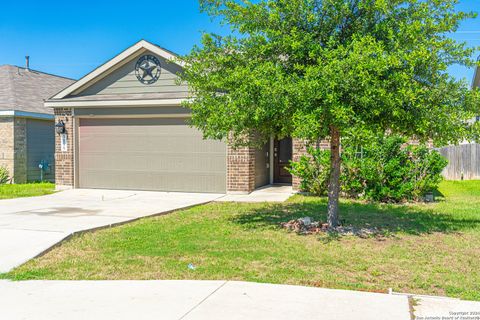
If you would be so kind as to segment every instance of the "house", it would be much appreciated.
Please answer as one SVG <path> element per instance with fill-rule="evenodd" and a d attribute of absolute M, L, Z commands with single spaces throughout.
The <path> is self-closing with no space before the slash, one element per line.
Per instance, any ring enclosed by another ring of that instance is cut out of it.
<path fill-rule="evenodd" d="M 191 112 L 180 104 L 189 97 L 188 86 L 176 84 L 177 75 L 182 72 L 182 63 L 175 54 L 143 39 L 47 100 L 44 105 L 54 110 L 56 122 L 56 182 L 58 188 L 95 188 L 224 193 L 248 193 L 261 186 L 272 183 L 292 184 L 292 178 L 286 168 L 290 160 L 300 154 L 301 144 L 291 139 L 272 140 L 262 148 L 243 147 L 236 149 L 229 147 L 225 141 L 204 140 L 201 132 L 187 124 Z M 294 177 L 293 184 L 299 184 Z"/>
<path fill-rule="evenodd" d="M 12 182 L 19 183 L 24 183 L 28 181 L 36 181 L 42 178 L 54 181 L 54 138 L 53 134 L 54 126 L 54 116 L 52 110 L 44 107 L 44 100 L 73 82 L 73 80 L 33 70 L 28 67 L 28 57 L 26 68 L 9 65 L 0 65 L 0 167 L 6 167 L 10 174 Z M 43 165 L 44 170 L 40 171 L 39 164 Z"/>

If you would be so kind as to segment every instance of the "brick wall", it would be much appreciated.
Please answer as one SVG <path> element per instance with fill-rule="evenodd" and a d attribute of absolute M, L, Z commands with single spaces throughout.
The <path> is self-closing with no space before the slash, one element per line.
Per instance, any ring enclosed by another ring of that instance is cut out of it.
<path fill-rule="evenodd" d="M 0 120 L 0 166 L 6 167 L 10 175 L 11 181 L 15 183 L 25 183 L 27 180 L 27 154 L 26 119 L 22 118 L 6 117 L 2 117 Z"/>
<path fill-rule="evenodd" d="M 4 167 L 8 170 L 10 175 L 13 176 L 14 172 L 14 132 L 13 128 L 14 126 L 13 117 L 0 117 L 0 166 Z"/>
<path fill-rule="evenodd" d="M 244 147 L 234 148 L 228 145 L 227 150 L 227 193 L 251 193 L 255 188 L 255 148 L 251 147 Z"/>
<path fill-rule="evenodd" d="M 27 183 L 27 122 L 25 118 L 15 118 L 13 132 L 14 130 L 14 172 L 13 177 L 15 183 Z"/>
<path fill-rule="evenodd" d="M 54 108 L 55 119 L 55 123 L 61 120 L 65 123 L 65 126 L 67 138 L 67 151 L 61 151 L 61 136 L 55 133 L 55 179 L 57 188 L 72 188 L 74 184 L 74 123 L 71 108 Z"/>

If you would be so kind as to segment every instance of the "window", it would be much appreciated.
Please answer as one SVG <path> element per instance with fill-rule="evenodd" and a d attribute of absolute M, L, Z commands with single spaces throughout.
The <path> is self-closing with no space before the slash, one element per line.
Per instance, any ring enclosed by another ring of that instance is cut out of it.
<path fill-rule="evenodd" d="M 362 146 L 357 146 L 355 154 L 355 157 L 358 158 L 363 159 L 364 155 L 364 150 Z"/>

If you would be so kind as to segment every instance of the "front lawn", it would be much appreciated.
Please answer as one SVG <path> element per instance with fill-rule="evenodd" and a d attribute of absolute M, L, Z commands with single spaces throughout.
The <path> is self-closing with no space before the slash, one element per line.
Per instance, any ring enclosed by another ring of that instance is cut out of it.
<path fill-rule="evenodd" d="M 55 189 L 55 185 L 53 183 L 45 182 L 40 183 L 15 184 L 0 184 L 0 199 L 6 199 L 22 197 L 26 197 L 39 196 L 53 193 Z"/>
<path fill-rule="evenodd" d="M 307 215 L 325 221 L 326 199 L 296 195 L 284 204 L 259 204 L 213 203 L 158 217 L 145 219 L 123 226 L 84 234 L 73 238 L 42 257 L 33 260 L 1 277 L 16 279 L 224 279 L 293 284 L 324 287 L 386 292 L 390 287 L 395 291 L 440 295 L 480 300 L 480 181 L 443 182 L 439 191 L 446 198 L 435 204 L 378 205 L 342 200 L 341 217 L 348 224 L 359 226 L 376 226 L 383 229 L 385 236 L 364 238 L 354 236 L 338 237 L 322 235 L 303 236 L 288 232 L 278 227 L 280 222 Z M 195 266 L 194 270 L 187 267 L 191 263 Z"/>

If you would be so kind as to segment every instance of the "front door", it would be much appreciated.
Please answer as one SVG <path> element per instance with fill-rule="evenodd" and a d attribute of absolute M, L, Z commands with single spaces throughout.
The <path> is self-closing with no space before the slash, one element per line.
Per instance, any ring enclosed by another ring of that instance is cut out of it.
<path fill-rule="evenodd" d="M 280 140 L 275 139 L 274 144 L 274 183 L 287 183 L 287 184 L 292 182 L 292 177 L 290 173 L 287 169 L 292 159 L 292 138 L 285 138 Z"/>

